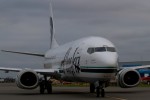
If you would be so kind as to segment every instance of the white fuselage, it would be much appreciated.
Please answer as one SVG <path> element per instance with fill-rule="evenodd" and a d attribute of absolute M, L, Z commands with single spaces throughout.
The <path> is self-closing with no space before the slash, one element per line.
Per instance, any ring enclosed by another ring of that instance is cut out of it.
<path fill-rule="evenodd" d="M 66 44 L 50 50 L 45 54 L 45 62 L 44 67 L 48 69 L 49 68 L 55 69 L 59 69 L 60 70 L 61 78 L 62 80 L 71 81 L 88 82 L 92 83 L 98 81 L 110 81 L 110 80 L 115 74 L 117 70 L 118 64 L 117 59 L 118 61 L 118 55 L 116 51 L 115 50 L 115 46 L 108 40 L 103 38 L 97 37 L 87 37 L 89 38 L 85 38 Z"/>

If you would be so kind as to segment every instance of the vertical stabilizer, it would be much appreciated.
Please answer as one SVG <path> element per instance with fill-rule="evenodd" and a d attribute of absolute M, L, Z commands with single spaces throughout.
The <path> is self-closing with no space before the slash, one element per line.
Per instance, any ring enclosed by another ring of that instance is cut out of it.
<path fill-rule="evenodd" d="M 51 2 L 50 3 L 50 15 L 49 19 L 50 23 L 50 35 L 51 33 L 50 42 L 50 49 L 55 48 L 59 46 L 55 38 L 55 32 L 53 18 L 53 12 Z"/>

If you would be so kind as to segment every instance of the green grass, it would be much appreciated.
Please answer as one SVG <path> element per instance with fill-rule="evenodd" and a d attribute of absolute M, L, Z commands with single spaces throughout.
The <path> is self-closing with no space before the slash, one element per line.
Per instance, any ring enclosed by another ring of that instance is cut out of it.
<path fill-rule="evenodd" d="M 89 83 L 66 83 L 68 84 L 63 83 L 65 84 L 53 84 L 53 86 L 58 87 L 67 87 L 65 86 L 70 87 L 89 87 Z"/>
<path fill-rule="evenodd" d="M 141 83 L 137 86 L 140 87 L 150 87 L 150 85 L 149 85 L 145 83 Z"/>
<path fill-rule="evenodd" d="M 54 87 L 89 87 L 90 86 L 89 83 L 66 83 L 62 84 L 58 83 L 60 84 L 53 84 Z M 150 87 L 150 85 L 149 85 L 145 83 L 141 83 L 136 87 Z M 119 86 L 112 84 L 108 87 L 119 87 Z"/>

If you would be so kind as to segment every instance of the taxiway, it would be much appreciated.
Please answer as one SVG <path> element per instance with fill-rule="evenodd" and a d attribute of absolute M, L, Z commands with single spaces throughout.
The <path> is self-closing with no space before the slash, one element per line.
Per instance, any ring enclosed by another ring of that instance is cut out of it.
<path fill-rule="evenodd" d="M 98 99 L 105 100 L 150 100 L 150 88 L 144 87 L 139 87 L 127 89 L 123 89 L 118 87 L 109 87 L 105 89 L 106 93 L 106 97 L 104 98 L 101 97 L 97 98 L 95 93 L 89 93 L 89 88 L 87 87 L 53 87 L 53 94 L 45 94 L 43 95 L 39 94 L 39 90 L 38 88 L 33 90 L 24 90 L 17 88 L 18 87 L 14 84 L 7 84 L 3 83 L 1 84 L 0 85 L 0 96 L 1 100 L 100 100 Z"/>

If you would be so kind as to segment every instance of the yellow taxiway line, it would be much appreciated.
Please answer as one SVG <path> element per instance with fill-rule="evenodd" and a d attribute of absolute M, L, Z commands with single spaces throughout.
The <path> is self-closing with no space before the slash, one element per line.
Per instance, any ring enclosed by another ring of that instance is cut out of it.
<path fill-rule="evenodd" d="M 105 97 L 117 100 L 127 100 L 127 99 L 116 97 L 107 96 Z"/>

